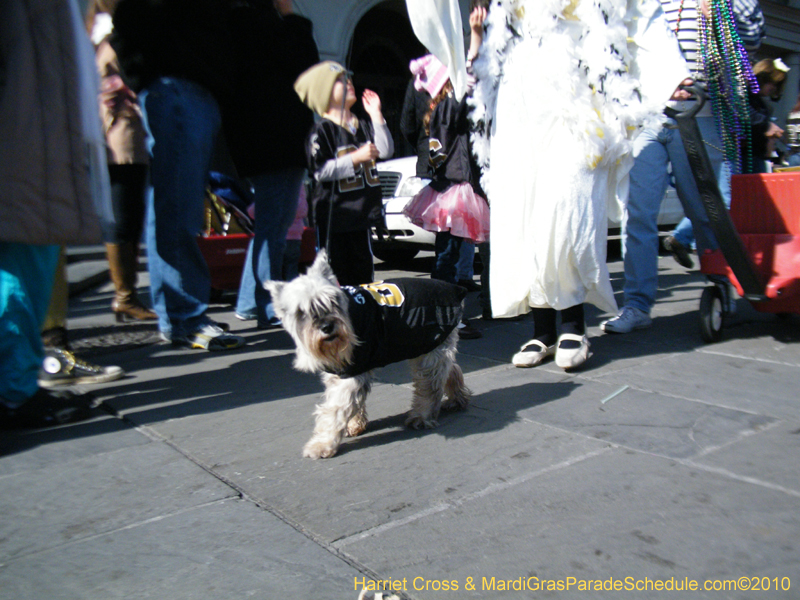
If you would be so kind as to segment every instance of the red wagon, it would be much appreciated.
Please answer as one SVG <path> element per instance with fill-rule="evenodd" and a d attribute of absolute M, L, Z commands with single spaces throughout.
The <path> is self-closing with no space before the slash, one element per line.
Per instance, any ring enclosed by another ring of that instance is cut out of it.
<path fill-rule="evenodd" d="M 711 276 L 726 276 L 735 287 L 738 293 L 760 311 L 780 314 L 800 312 L 800 173 L 788 172 L 734 176 L 731 183 L 732 194 L 730 211 L 725 207 L 695 117 L 706 100 L 705 89 L 694 85 L 686 88 L 698 99 L 693 109 L 682 113 L 666 108 L 667 115 L 676 121 L 700 195 L 719 248 L 701 255 L 701 272 Z M 703 290 L 700 306 L 701 335 L 706 342 L 718 341 L 728 313 L 728 285 L 722 282 L 717 282 Z"/>
<path fill-rule="evenodd" d="M 701 257 L 701 272 L 710 275 L 727 276 L 740 295 L 749 300 L 756 310 L 769 313 L 800 313 L 800 172 L 779 172 L 766 174 L 736 175 L 732 177 L 730 218 L 746 252 L 752 273 L 746 273 L 743 279 L 756 280 L 757 285 L 746 288 L 737 276 L 722 250 L 706 252 Z M 722 291 L 716 284 L 704 290 L 701 300 L 701 331 L 705 340 L 711 342 L 719 340 L 726 315 Z"/>

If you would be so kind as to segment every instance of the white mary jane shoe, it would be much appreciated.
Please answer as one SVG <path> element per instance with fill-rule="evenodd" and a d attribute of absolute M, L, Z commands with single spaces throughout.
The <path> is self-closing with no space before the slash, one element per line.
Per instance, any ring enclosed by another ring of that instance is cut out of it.
<path fill-rule="evenodd" d="M 522 368 L 532 367 L 538 365 L 546 358 L 556 353 L 556 346 L 547 346 L 538 340 L 532 339 L 527 342 L 521 347 L 520 352 L 516 353 L 512 358 L 512 364 L 517 367 Z"/>
<path fill-rule="evenodd" d="M 568 333 L 560 335 L 557 343 L 555 354 L 555 362 L 558 367 L 565 369 L 570 369 L 575 368 L 581 365 L 587 360 L 590 355 L 590 345 L 588 339 L 585 335 L 581 336 Z M 579 342 L 580 346 L 576 348 L 561 348 L 562 342 L 567 340 Z"/>

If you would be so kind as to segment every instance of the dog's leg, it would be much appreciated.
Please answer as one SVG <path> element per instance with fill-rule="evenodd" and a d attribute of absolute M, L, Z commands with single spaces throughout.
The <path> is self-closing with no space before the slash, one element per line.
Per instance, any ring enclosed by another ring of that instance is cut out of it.
<path fill-rule="evenodd" d="M 356 437 L 366 430 L 368 422 L 368 417 L 363 400 L 358 407 L 353 417 L 348 422 L 346 429 L 346 433 L 347 437 Z M 367 399 L 365 395 L 363 399 Z"/>
<path fill-rule="evenodd" d="M 405 423 L 407 427 L 416 429 L 436 427 L 444 390 L 444 386 L 448 372 L 445 357 L 441 346 L 429 353 L 410 360 L 409 365 L 412 373 L 413 383 L 413 392 L 412 405 Z"/>
<path fill-rule="evenodd" d="M 315 413 L 316 417 L 315 428 L 312 436 L 305 446 L 303 452 L 304 457 L 315 458 L 328 458 L 334 456 L 340 444 L 348 423 L 364 404 L 371 387 L 371 372 L 355 377 L 343 379 L 337 376 L 328 374 L 323 375 L 323 382 L 326 388 L 323 396 L 324 402 L 317 406 Z"/>
<path fill-rule="evenodd" d="M 444 387 L 444 392 L 448 399 L 442 405 L 442 410 L 462 410 L 466 409 L 471 398 L 472 393 L 466 386 L 461 368 L 456 362 L 456 346 L 458 338 L 457 329 L 448 338 L 448 340 L 442 345 L 448 365 L 448 371 Z"/>

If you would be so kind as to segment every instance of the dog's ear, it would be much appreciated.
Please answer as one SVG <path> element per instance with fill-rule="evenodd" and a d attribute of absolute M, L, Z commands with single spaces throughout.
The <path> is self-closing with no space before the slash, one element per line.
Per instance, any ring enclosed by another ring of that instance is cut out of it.
<path fill-rule="evenodd" d="M 321 249 L 317 254 L 316 258 L 309 270 L 308 273 L 310 275 L 324 278 L 334 285 L 338 285 L 338 281 L 329 264 L 327 254 L 325 250 Z"/>

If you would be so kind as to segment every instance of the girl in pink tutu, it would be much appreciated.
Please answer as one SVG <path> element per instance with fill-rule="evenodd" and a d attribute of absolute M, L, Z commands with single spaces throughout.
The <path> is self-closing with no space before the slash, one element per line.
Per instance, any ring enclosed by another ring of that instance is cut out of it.
<path fill-rule="evenodd" d="M 405 207 L 404 213 L 413 224 L 436 233 L 435 249 L 436 261 L 431 277 L 456 283 L 456 268 L 462 243 L 466 238 L 478 244 L 489 239 L 489 206 L 479 182 L 480 171 L 472 155 L 470 143 L 469 99 L 475 81 L 471 77 L 467 93 L 461 101 L 456 101 L 446 67 L 431 54 L 411 62 L 410 68 L 415 77 L 415 89 L 427 91 L 431 98 L 431 109 L 423 121 L 426 131 L 429 135 L 430 165 L 433 181 L 416 195 Z M 477 55 L 482 39 L 486 9 L 476 7 L 470 15 L 471 43 L 467 61 L 468 70 Z"/>

